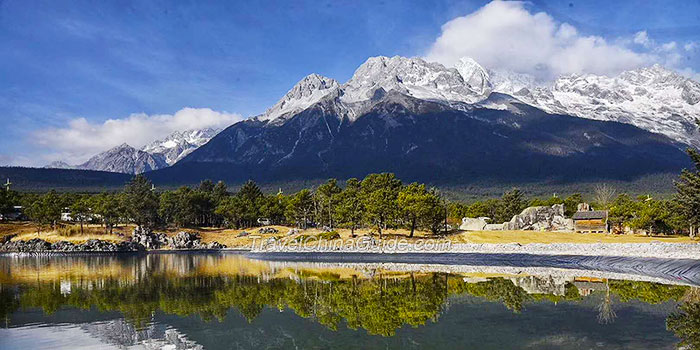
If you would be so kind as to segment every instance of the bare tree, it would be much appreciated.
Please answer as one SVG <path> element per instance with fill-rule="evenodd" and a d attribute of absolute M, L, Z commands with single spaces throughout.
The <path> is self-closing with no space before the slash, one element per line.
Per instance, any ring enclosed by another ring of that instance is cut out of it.
<path fill-rule="evenodd" d="M 616 190 L 611 186 L 607 184 L 603 183 L 595 186 L 594 193 L 594 199 L 597 204 L 603 209 L 608 209 L 614 198 L 616 194 Z"/>

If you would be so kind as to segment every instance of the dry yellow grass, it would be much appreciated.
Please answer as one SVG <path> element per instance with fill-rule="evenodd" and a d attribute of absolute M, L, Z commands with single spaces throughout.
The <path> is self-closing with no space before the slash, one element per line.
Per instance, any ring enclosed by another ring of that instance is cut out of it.
<path fill-rule="evenodd" d="M 497 244 L 518 243 L 522 244 L 535 243 L 648 243 L 655 241 L 673 243 L 698 243 L 698 239 L 694 240 L 686 236 L 654 236 L 599 234 L 584 234 L 569 232 L 514 231 L 476 231 L 472 232 L 458 232 L 449 235 L 445 238 L 456 243 L 492 243 Z M 266 238 L 284 236 L 290 228 L 282 226 L 270 226 L 277 229 L 280 233 L 259 235 L 257 229 L 240 230 L 197 230 L 201 235 L 204 242 L 216 241 L 231 247 L 245 248 L 250 246 L 253 240 L 251 237 L 236 237 L 242 231 L 248 231 L 253 236 Z M 418 239 L 431 238 L 438 238 L 429 232 L 416 231 L 412 239 L 408 238 L 409 231 L 404 229 L 386 230 L 382 233 L 385 239 L 403 238 L 410 242 Z M 322 232 L 317 229 L 300 230 L 299 235 L 314 235 Z M 337 231 L 343 239 L 351 238 L 350 229 L 338 229 Z M 360 236 L 370 233 L 370 229 L 358 229 L 355 233 Z"/>
<path fill-rule="evenodd" d="M 653 236 L 598 234 L 582 234 L 570 232 L 512 231 L 480 231 L 466 232 L 452 233 L 445 238 L 456 243 L 518 243 L 522 244 L 535 243 L 647 243 L 655 241 L 675 243 L 699 243 L 697 239 L 693 240 L 686 236 Z M 63 240 L 78 244 L 83 243 L 90 239 L 99 239 L 114 242 L 124 241 L 129 236 L 134 226 L 124 226 L 116 228 L 113 235 L 103 233 L 103 229 L 96 225 L 86 226 L 84 234 L 63 235 L 56 231 L 41 232 L 37 235 L 35 226 L 30 223 L 1 223 L 0 228 L 0 237 L 10 234 L 18 234 L 12 240 L 27 240 L 35 238 L 40 238 L 52 243 Z M 204 243 L 209 243 L 214 241 L 224 244 L 230 248 L 250 248 L 254 241 L 271 237 L 284 237 L 292 227 L 274 225 L 269 227 L 277 229 L 279 233 L 269 234 L 258 234 L 259 228 L 237 229 L 208 228 L 186 229 L 169 229 L 164 232 L 171 236 L 181 231 L 196 232 L 200 234 Z M 413 238 L 408 238 L 409 231 L 405 229 L 391 229 L 383 231 L 383 238 L 388 239 L 401 238 L 410 241 L 425 238 L 438 238 L 429 232 L 421 231 L 416 231 Z M 301 235 L 313 236 L 322 232 L 318 229 L 312 228 L 305 230 L 300 230 L 298 234 L 290 237 Z M 350 229 L 336 229 L 343 239 L 351 238 Z M 355 235 L 362 236 L 375 231 L 364 227 L 355 231 Z M 245 237 L 237 237 L 244 230 L 251 234 Z"/>

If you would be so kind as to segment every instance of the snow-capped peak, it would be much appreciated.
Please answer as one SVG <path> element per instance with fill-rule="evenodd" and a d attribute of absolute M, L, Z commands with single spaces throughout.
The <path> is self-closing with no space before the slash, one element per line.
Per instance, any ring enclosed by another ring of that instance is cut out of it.
<path fill-rule="evenodd" d="M 145 152 L 156 155 L 162 155 L 168 165 L 172 165 L 196 149 L 209 141 L 213 137 L 221 131 L 221 129 L 209 128 L 197 129 L 175 132 L 160 140 L 155 141 L 145 146 L 142 150 Z"/>
<path fill-rule="evenodd" d="M 666 135 L 675 140 L 696 146 L 700 145 L 700 136 L 694 123 L 695 118 L 700 117 L 700 83 L 684 77 L 659 65 L 622 72 L 616 77 L 601 76 L 592 74 L 561 76 L 549 87 L 536 88 L 527 94 L 514 95 L 523 101 L 553 113 L 567 114 L 592 119 L 614 121 L 631 124 L 646 130 Z"/>
<path fill-rule="evenodd" d="M 288 115 L 297 113 L 307 108 L 329 94 L 335 91 L 339 88 L 339 84 L 336 80 L 316 74 L 310 74 L 297 83 L 292 89 L 287 92 L 283 98 L 261 115 L 257 117 L 260 120 L 271 120 Z"/>
<path fill-rule="evenodd" d="M 165 167 L 167 165 L 161 156 L 150 154 L 146 152 L 138 150 L 125 143 L 124 143 L 92 157 L 86 162 L 77 166 L 78 169 L 97 170 L 115 172 L 136 174 Z"/>
<path fill-rule="evenodd" d="M 481 85 L 475 89 L 466 82 L 458 70 L 454 68 L 446 68 L 441 63 L 427 62 L 419 58 L 407 58 L 398 56 L 390 57 L 380 56 L 370 58 L 356 70 L 352 78 L 342 86 L 343 92 L 341 100 L 346 103 L 355 103 L 371 99 L 379 89 L 386 91 L 395 90 L 407 95 L 421 99 L 454 102 L 474 103 L 484 98 Z"/>
<path fill-rule="evenodd" d="M 471 57 L 464 57 L 459 60 L 455 67 L 466 83 L 472 90 L 481 95 L 488 95 L 492 90 L 492 84 L 490 80 L 489 73 Z"/>

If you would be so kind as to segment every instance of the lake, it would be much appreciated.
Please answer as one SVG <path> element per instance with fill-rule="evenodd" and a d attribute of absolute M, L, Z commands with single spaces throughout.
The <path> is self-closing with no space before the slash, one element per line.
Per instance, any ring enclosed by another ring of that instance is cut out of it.
<path fill-rule="evenodd" d="M 468 255 L 438 259 L 425 257 L 323 256 L 250 255 L 235 253 L 146 253 L 80 256 L 0 256 L 0 349 L 423 349 L 675 349 L 679 343 L 700 346 L 700 262 L 647 259 L 500 256 Z"/>

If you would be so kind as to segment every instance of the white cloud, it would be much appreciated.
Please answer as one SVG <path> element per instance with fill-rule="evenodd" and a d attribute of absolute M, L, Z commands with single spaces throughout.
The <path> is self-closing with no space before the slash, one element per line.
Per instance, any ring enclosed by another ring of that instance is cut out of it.
<path fill-rule="evenodd" d="M 428 60 L 440 62 L 447 66 L 452 66 L 460 57 L 469 56 L 488 68 L 508 69 L 516 72 L 533 74 L 540 79 L 548 80 L 562 74 L 587 73 L 613 75 L 627 69 L 631 69 L 657 62 L 656 54 L 636 52 L 620 43 L 607 42 L 603 37 L 582 35 L 572 25 L 555 21 L 551 16 L 544 12 L 532 13 L 526 9 L 526 3 L 495 1 L 468 15 L 451 20 L 443 25 L 441 34 L 432 45 L 425 56 Z M 634 40 L 641 44 L 649 45 L 654 44 L 644 30 L 636 34 Z"/>
<path fill-rule="evenodd" d="M 640 31 L 634 35 L 633 42 L 640 45 L 647 47 L 651 44 L 651 42 L 646 31 Z"/>
<path fill-rule="evenodd" d="M 677 47 L 677 46 L 676 42 L 672 41 L 661 45 L 661 47 L 660 47 L 662 51 L 674 51 Z"/>
<path fill-rule="evenodd" d="M 699 46 L 698 42 L 689 42 L 684 45 L 685 52 L 686 51 L 691 52 L 697 50 Z"/>
<path fill-rule="evenodd" d="M 34 133 L 34 138 L 39 145 L 47 147 L 52 152 L 46 155 L 46 161 L 63 160 L 71 164 L 77 164 L 83 162 L 95 154 L 124 143 L 140 148 L 149 143 L 177 131 L 206 128 L 223 128 L 243 119 L 240 115 L 216 111 L 206 108 L 184 108 L 172 115 L 165 114 L 159 115 L 133 114 L 125 118 L 117 119 L 110 119 L 102 123 L 91 122 L 84 118 L 73 119 L 64 127 L 43 129 Z"/>

